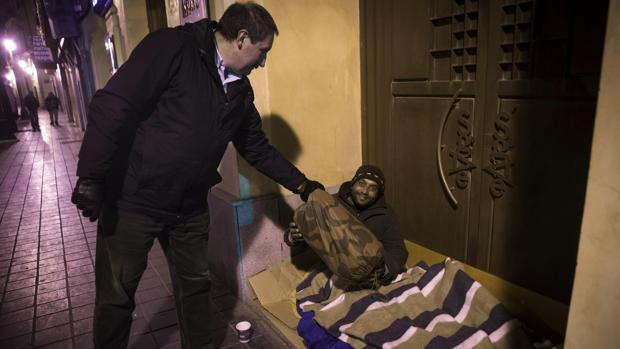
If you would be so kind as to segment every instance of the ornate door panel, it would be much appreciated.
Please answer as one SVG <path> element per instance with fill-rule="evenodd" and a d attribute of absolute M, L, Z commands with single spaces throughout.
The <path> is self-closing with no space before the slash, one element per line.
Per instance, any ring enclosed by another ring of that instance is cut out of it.
<path fill-rule="evenodd" d="M 462 260 L 521 285 L 566 302 L 570 297 L 585 188 L 607 5 L 599 2 L 548 0 L 405 0 L 381 1 L 361 0 L 363 46 L 364 102 L 363 140 L 365 161 L 379 164 L 386 170 L 389 201 L 399 213 L 404 237 L 424 246 Z"/>
<path fill-rule="evenodd" d="M 425 246 L 432 246 L 446 254 L 462 260 L 466 258 L 468 236 L 475 223 L 470 222 L 471 201 L 474 196 L 471 173 L 476 169 L 473 163 L 475 139 L 474 134 L 474 98 L 461 99 L 457 104 L 452 98 L 432 97 L 418 97 L 395 97 L 391 124 L 398 126 L 391 129 L 391 138 L 400 140 L 394 150 L 390 159 L 396 173 L 404 174 L 393 176 L 393 181 L 388 190 L 400 217 L 402 229 L 407 238 Z"/>
<path fill-rule="evenodd" d="M 486 101 L 483 130 L 484 134 L 480 208 L 479 241 L 469 241 L 478 248 L 475 265 L 514 282 L 568 303 L 572 286 L 585 191 L 596 103 L 596 90 L 601 52 L 606 8 L 580 0 L 570 2 L 558 0 L 506 0 L 489 2 L 488 62 L 485 86 Z M 586 43 L 580 36 L 585 32 L 597 33 Z"/>
<path fill-rule="evenodd" d="M 499 111 L 495 118 L 489 117 L 485 119 L 485 129 L 481 187 L 479 245 L 476 265 L 496 275 L 566 302 L 570 301 L 570 289 L 574 272 L 585 189 L 595 108 L 594 102 L 585 100 L 531 99 L 513 97 L 499 98 Z"/>

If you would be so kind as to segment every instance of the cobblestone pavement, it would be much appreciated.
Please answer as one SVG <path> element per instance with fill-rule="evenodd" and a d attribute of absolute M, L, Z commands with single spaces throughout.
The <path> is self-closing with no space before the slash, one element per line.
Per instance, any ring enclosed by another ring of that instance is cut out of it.
<path fill-rule="evenodd" d="M 75 170 L 82 134 L 79 129 L 68 124 L 66 115 L 60 114 L 61 127 L 50 126 L 47 112 L 41 110 L 39 115 L 42 132 L 31 132 L 29 122 L 19 121 L 18 143 L 0 143 L 0 348 L 92 348 L 93 303 L 95 298 L 94 269 L 96 225 L 83 218 L 70 202 L 71 191 L 76 180 Z M 170 279 L 164 255 L 157 242 L 150 254 L 148 267 L 140 283 L 136 296 L 137 305 L 132 326 L 129 348 L 180 348 L 179 335 Z M 215 280 L 213 294 L 216 335 L 216 346 L 223 348 L 286 348 L 291 347 L 252 307 L 240 302 Z M 254 324 L 255 334 L 248 344 L 238 343 L 233 325 L 241 320 L 250 320 Z"/>

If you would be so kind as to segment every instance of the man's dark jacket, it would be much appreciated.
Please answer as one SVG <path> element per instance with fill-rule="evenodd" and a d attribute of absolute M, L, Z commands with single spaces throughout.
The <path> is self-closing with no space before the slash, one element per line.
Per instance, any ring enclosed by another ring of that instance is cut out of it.
<path fill-rule="evenodd" d="M 32 114 L 37 112 L 40 105 L 38 100 L 32 93 L 28 93 L 24 98 L 24 104 Z"/>
<path fill-rule="evenodd" d="M 175 28 L 166 28 L 150 34 L 136 47 L 129 58 L 112 77 L 105 87 L 96 93 L 89 107 L 88 124 L 79 156 L 77 175 L 83 178 L 105 179 L 106 185 L 106 203 L 118 204 L 121 208 L 153 214 L 180 214 L 188 216 L 200 213 L 207 209 L 206 198 L 209 188 L 221 181 L 217 168 L 230 140 L 237 150 L 250 164 L 288 189 L 293 190 L 305 180 L 304 175 L 271 146 L 261 129 L 261 119 L 253 103 L 253 91 L 247 77 L 228 85 L 228 93 L 224 92 L 215 63 L 216 52 L 214 34 L 216 22 L 204 20 Z"/>
<path fill-rule="evenodd" d="M 338 198 L 341 203 L 365 225 L 368 229 L 374 233 L 377 238 L 383 245 L 385 253 L 384 256 L 385 263 L 388 268 L 388 272 L 382 279 L 385 281 L 391 280 L 405 269 L 405 265 L 408 255 L 404 242 L 399 230 L 398 218 L 395 212 L 385 201 L 385 197 L 381 196 L 374 204 L 362 210 L 360 210 L 348 200 L 351 190 L 352 184 L 350 181 L 342 184 L 338 193 Z"/>
<path fill-rule="evenodd" d="M 48 95 L 45 99 L 45 107 L 47 110 L 51 110 L 58 109 L 59 107 L 59 100 L 57 96 L 53 95 Z"/>

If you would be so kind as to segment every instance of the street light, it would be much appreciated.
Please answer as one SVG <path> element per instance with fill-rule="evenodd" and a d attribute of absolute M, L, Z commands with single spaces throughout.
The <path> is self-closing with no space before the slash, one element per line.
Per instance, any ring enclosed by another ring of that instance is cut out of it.
<path fill-rule="evenodd" d="M 8 51 L 11 58 L 12 60 L 12 53 L 15 49 L 16 51 L 17 46 L 13 40 L 9 39 L 4 39 L 3 42 L 3 44 L 6 50 Z"/>
<path fill-rule="evenodd" d="M 16 83 L 15 76 L 12 70 L 11 70 L 7 72 L 4 77 L 8 81 L 10 86 L 14 88 Z"/>

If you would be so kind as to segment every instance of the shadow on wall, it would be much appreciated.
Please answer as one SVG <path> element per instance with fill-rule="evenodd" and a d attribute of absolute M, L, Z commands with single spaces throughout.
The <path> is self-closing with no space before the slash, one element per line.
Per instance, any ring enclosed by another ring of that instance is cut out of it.
<path fill-rule="evenodd" d="M 211 214 L 211 236 L 216 238 L 210 239 L 209 259 L 212 272 L 220 278 L 232 293 L 244 298 L 251 292 L 247 283 L 247 278 L 273 265 L 294 253 L 283 242 L 283 233 L 292 218 L 294 209 L 302 202 L 297 195 L 279 194 L 276 182 L 259 173 L 245 161 L 238 161 L 239 198 L 217 189 L 211 192 L 209 203 Z M 263 127 L 270 139 L 270 143 L 290 161 L 295 163 L 301 152 L 301 147 L 298 137 L 282 116 L 275 114 L 263 116 Z"/>
<path fill-rule="evenodd" d="M 263 123 L 263 129 L 267 135 L 269 141 L 285 158 L 294 163 L 301 153 L 301 145 L 297 136 L 285 119 L 280 114 L 269 114 L 262 117 Z M 240 156 L 239 169 L 239 194 L 240 198 L 249 198 L 256 197 L 258 192 L 262 195 L 278 194 L 278 184 L 269 178 L 261 174 L 244 160 Z"/>
<path fill-rule="evenodd" d="M 275 195 L 278 199 L 278 210 L 266 210 L 266 215 L 269 220 L 282 230 L 286 229 L 289 223 L 292 219 L 294 208 L 278 191 L 278 186 L 276 182 L 261 174 L 244 160 L 242 160 L 239 167 L 240 197 L 251 197 L 252 186 L 256 187 L 253 192 L 268 193 L 266 196 Z M 269 114 L 262 117 L 263 123 L 263 128 L 266 132 L 270 142 L 286 159 L 293 163 L 297 160 L 301 152 L 301 144 L 298 137 L 286 120 L 280 114 Z"/>

